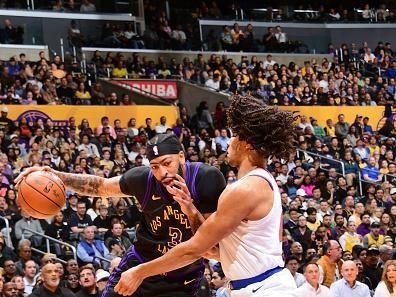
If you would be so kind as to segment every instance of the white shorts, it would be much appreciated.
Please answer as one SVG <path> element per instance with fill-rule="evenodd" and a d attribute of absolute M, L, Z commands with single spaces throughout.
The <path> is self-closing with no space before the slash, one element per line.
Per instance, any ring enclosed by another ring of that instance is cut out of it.
<path fill-rule="evenodd" d="M 296 297 L 295 292 L 297 288 L 293 277 L 288 269 L 284 269 L 279 272 L 274 274 L 268 278 L 260 282 L 255 283 L 251 284 L 244 288 L 239 290 L 230 290 L 230 297 Z"/>

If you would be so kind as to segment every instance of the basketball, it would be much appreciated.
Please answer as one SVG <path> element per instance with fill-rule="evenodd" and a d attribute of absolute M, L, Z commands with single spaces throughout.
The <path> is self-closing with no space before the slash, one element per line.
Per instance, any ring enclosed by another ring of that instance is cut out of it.
<path fill-rule="evenodd" d="M 45 171 L 35 171 L 23 179 L 20 183 L 18 189 L 18 202 L 22 209 L 31 216 L 38 219 L 45 219 L 56 215 L 61 209 L 65 203 L 66 194 L 65 193 L 65 187 L 61 179 L 51 172 Z"/>

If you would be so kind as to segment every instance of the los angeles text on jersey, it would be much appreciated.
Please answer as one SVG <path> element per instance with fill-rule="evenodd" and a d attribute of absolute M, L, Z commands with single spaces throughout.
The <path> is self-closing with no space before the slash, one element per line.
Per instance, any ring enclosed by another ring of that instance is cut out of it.
<path fill-rule="evenodd" d="M 150 222 L 150 226 L 154 234 L 157 230 L 162 227 L 162 223 L 165 221 L 168 221 L 172 219 L 172 218 L 176 220 L 180 225 L 184 227 L 184 229 L 191 229 L 191 227 L 187 218 L 185 214 L 180 211 L 179 209 L 175 209 L 171 206 L 166 206 L 163 211 L 163 216 L 157 216 Z"/>
<path fill-rule="evenodd" d="M 178 224 L 171 223 L 172 227 L 168 227 L 168 240 L 165 245 L 161 244 L 157 244 L 157 250 L 162 254 L 164 254 L 171 248 L 183 241 L 183 235 L 185 230 L 191 230 L 191 227 L 187 218 L 185 214 L 182 213 L 180 209 L 176 209 L 172 206 L 167 205 L 163 210 L 162 216 L 157 216 L 149 223 L 153 233 L 157 233 L 158 228 L 164 229 L 168 225 L 166 221 L 176 221 Z"/>

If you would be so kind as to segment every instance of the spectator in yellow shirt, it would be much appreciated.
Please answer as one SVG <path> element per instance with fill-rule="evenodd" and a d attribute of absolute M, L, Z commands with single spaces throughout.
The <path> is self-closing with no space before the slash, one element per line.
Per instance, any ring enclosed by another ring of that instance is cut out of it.
<path fill-rule="evenodd" d="M 112 71 L 112 77 L 115 78 L 124 78 L 128 76 L 128 72 L 126 68 L 125 66 L 124 68 L 122 61 L 118 61 L 116 66 Z"/>
<path fill-rule="evenodd" d="M 105 167 L 103 168 L 106 169 L 109 171 L 111 171 L 114 165 L 114 162 L 110 160 L 111 154 L 110 155 L 110 150 L 108 148 L 104 148 L 102 151 L 103 157 L 100 161 L 100 165 Z"/>
<path fill-rule="evenodd" d="M 377 140 L 375 136 L 371 136 L 369 140 L 369 145 L 368 147 L 370 151 L 370 156 L 374 156 L 374 153 L 380 153 L 380 148 L 377 144 Z"/>
<path fill-rule="evenodd" d="M 311 231 L 315 232 L 317 229 L 321 224 L 320 220 L 317 217 L 317 210 L 313 207 L 308 207 L 306 212 L 307 214 L 307 226 Z"/>
<path fill-rule="evenodd" d="M 304 62 L 304 66 L 301 70 L 301 73 L 303 77 L 308 74 L 310 74 L 308 75 L 314 74 L 313 68 L 311 67 L 311 63 L 310 61 L 306 61 Z"/>
<path fill-rule="evenodd" d="M 85 84 L 82 82 L 81 82 L 78 87 L 78 88 L 75 93 L 75 98 L 78 104 L 86 105 L 90 105 L 91 103 L 91 95 L 89 91 L 87 89 L 86 91 Z"/>
<path fill-rule="evenodd" d="M 170 78 L 171 76 L 171 72 L 168 68 L 166 63 L 162 63 L 161 67 L 158 71 L 158 78 Z"/>
<path fill-rule="evenodd" d="M 332 119 L 327 119 L 326 122 L 326 127 L 324 128 L 326 135 L 326 136 L 330 137 L 334 137 L 336 136 L 335 133 L 335 127 L 333 123 Z"/>

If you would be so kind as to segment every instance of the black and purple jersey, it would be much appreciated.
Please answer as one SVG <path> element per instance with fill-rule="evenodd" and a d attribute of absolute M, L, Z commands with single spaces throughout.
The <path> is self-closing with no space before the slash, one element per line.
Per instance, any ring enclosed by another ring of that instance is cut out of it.
<path fill-rule="evenodd" d="M 136 233 L 136 239 L 131 251 L 126 252 L 122 262 L 114 274 L 119 274 L 129 268 L 127 263 L 146 262 L 159 257 L 178 244 L 189 239 L 193 236 L 192 230 L 187 217 L 181 210 L 179 204 L 175 201 L 162 184 L 155 179 L 149 167 L 137 167 L 128 171 L 121 177 L 120 186 L 123 193 L 134 197 L 142 212 L 142 218 Z M 201 163 L 185 163 L 184 178 L 197 208 L 202 214 L 214 212 L 217 208 L 218 199 L 226 185 L 224 177 L 218 169 Z M 174 281 L 172 287 L 178 282 L 183 283 L 189 276 L 194 275 L 194 282 L 190 283 L 187 279 L 188 287 L 193 287 L 200 282 L 204 270 L 201 259 L 192 264 L 176 271 L 167 273 L 166 277 Z M 114 275 L 108 281 L 113 284 L 108 286 L 115 286 L 118 277 Z M 129 254 L 132 259 L 127 259 Z M 200 276 L 195 278 L 195 274 Z"/>

